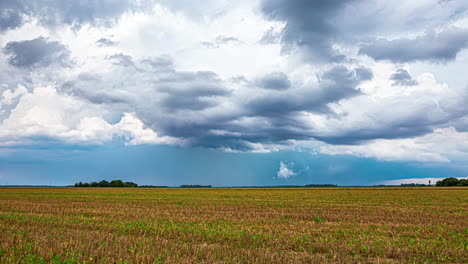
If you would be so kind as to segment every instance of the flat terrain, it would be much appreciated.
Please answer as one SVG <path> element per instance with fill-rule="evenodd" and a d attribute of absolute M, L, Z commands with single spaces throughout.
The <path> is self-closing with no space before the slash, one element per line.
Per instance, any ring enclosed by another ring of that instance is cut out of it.
<path fill-rule="evenodd" d="M 302 189 L 152 189 L 66 188 L 0 188 L 0 263 L 402 263 L 468 263 L 468 188 L 360 188 Z"/>

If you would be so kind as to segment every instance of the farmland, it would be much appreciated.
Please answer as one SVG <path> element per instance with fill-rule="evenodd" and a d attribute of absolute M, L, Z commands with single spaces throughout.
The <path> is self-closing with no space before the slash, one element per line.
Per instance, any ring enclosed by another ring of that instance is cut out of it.
<path fill-rule="evenodd" d="M 122 189 L 88 188 L 0 188 L 0 263 L 402 263 L 468 263 L 468 188 L 353 188 L 251 189 Z"/>

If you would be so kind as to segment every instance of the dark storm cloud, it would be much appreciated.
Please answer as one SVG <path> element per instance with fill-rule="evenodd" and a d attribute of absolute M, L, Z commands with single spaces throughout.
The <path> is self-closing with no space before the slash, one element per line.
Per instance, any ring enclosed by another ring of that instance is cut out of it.
<path fill-rule="evenodd" d="M 126 11 L 138 10 L 145 5 L 146 1 L 119 0 L 105 1 L 96 0 L 76 1 L 48 0 L 38 0 L 34 1 L 24 0 L 2 0 L 0 4 L 0 30 L 13 29 L 18 27 L 25 22 L 25 18 L 32 17 L 36 19 L 42 24 L 48 26 L 54 26 L 64 24 L 80 27 L 85 23 L 94 24 L 107 25 L 116 19 Z"/>
<path fill-rule="evenodd" d="M 257 150 L 261 144 L 287 145 L 293 140 L 308 140 L 315 139 L 331 144 L 360 144 L 369 140 L 384 138 L 389 139 L 414 137 L 432 132 L 435 127 L 443 126 L 468 114 L 464 103 L 466 96 L 440 99 L 418 95 L 419 100 L 414 100 L 413 96 L 394 97 L 382 102 L 374 102 L 370 100 L 364 100 L 362 105 L 366 110 L 357 116 L 350 112 L 335 112 L 330 105 L 344 103 L 348 100 L 362 100 L 366 97 L 359 88 L 362 83 L 373 78 L 372 72 L 364 67 L 348 68 L 344 66 L 335 66 L 318 76 L 318 81 L 314 83 L 290 84 L 290 88 L 281 90 L 252 89 L 252 93 L 244 94 L 245 90 L 239 94 L 237 89 L 230 89 L 229 83 L 253 88 L 254 81 L 247 80 L 243 77 L 230 81 L 223 80 L 213 72 L 202 72 L 177 71 L 170 56 L 139 59 L 130 58 L 134 65 L 125 63 L 112 66 L 108 75 L 97 75 L 84 72 L 62 86 L 60 91 L 84 98 L 94 103 L 105 104 L 112 109 L 125 112 L 133 112 L 147 125 L 163 136 L 170 136 L 185 139 L 195 146 L 243 151 Z M 316 126 L 313 120 L 304 122 L 309 114 L 323 118 Z M 128 58 L 123 53 L 114 58 Z"/>
<path fill-rule="evenodd" d="M 261 9 L 265 17 L 285 26 L 267 29 L 259 41 L 263 44 L 280 43 L 284 53 L 298 51 L 307 63 L 331 63 L 327 65 L 306 65 L 313 69 L 328 69 L 318 75 L 317 81 L 308 75 L 303 83 L 295 77 L 293 83 L 284 72 L 275 72 L 249 79 L 243 76 L 221 78 L 216 73 L 208 71 L 180 71 L 171 57 L 165 56 L 144 58 L 132 57 L 131 49 L 124 49 L 127 53 L 111 53 L 96 65 L 104 65 L 105 69 L 96 73 L 91 72 L 65 71 L 57 78 L 49 71 L 59 67 L 38 68 L 55 65 L 71 66 L 68 49 L 60 43 L 43 38 L 8 43 L 3 50 L 9 63 L 14 66 L 0 72 L 0 79 L 7 84 L 4 77 L 14 70 L 32 79 L 29 69 L 33 68 L 57 83 L 59 92 L 82 98 L 111 113 L 134 112 L 145 124 L 162 136 L 178 137 L 202 147 L 247 151 L 257 148 L 259 144 L 287 144 L 291 140 L 307 140 L 316 139 L 331 144 L 355 144 L 381 138 L 408 138 L 432 132 L 436 128 L 449 124 L 459 129 L 468 129 L 466 97 L 460 96 L 459 100 L 437 98 L 441 92 L 425 97 L 425 91 L 415 95 L 399 95 L 386 99 L 366 95 L 360 88 L 362 83 L 373 78 L 373 72 L 363 67 L 335 66 L 341 61 L 351 62 L 335 47 L 341 45 L 360 48 L 360 54 L 370 56 L 376 60 L 389 60 L 393 62 L 431 61 L 442 62 L 454 59 L 468 44 L 468 29 L 446 28 L 438 33 L 430 32 L 419 37 L 376 40 L 375 36 L 395 36 L 424 30 L 424 25 L 411 30 L 412 23 L 425 24 L 427 16 L 410 18 L 401 15 L 403 26 L 395 22 L 401 16 L 392 12 L 396 4 L 383 5 L 374 1 L 367 6 L 368 2 L 356 0 L 262 0 Z M 61 1 L 55 0 L 22 1 L 0 0 L 0 32 L 17 28 L 28 21 L 37 21 L 41 26 L 54 27 L 62 25 L 78 28 L 84 25 L 99 26 L 111 26 L 123 13 L 140 10 L 147 1 L 114 0 Z M 243 45 L 242 41 L 230 35 L 228 30 L 224 33 L 201 43 L 210 48 Z M 412 86 L 418 84 L 405 69 L 399 69 L 389 77 L 394 85 Z M 178 15 L 177 8 L 185 9 L 188 14 L 193 12 L 193 2 L 185 1 L 163 1 Z M 117 46 L 111 34 L 93 39 L 95 45 L 103 47 Z M 197 13 L 204 14 L 211 2 L 196 4 Z M 302 66 L 291 60 L 289 72 L 301 72 Z M 178 64 L 187 53 L 176 51 Z M 438 30 L 443 22 L 437 21 L 430 24 Z M 355 12 L 369 10 L 366 16 L 359 17 Z M 84 69 L 93 69 L 92 64 L 85 64 Z M 139 50 L 137 54 L 145 54 L 145 50 Z M 155 54 L 157 49 L 146 54 Z M 93 61 L 89 57 L 82 61 Z M 102 47 L 101 52 L 110 50 Z M 358 64 L 359 58 L 351 64 Z"/>
<path fill-rule="evenodd" d="M 137 82 L 147 78 L 148 82 L 140 83 L 134 90 L 141 89 L 146 86 L 152 88 L 144 92 L 145 96 L 132 103 L 128 106 L 150 127 L 162 134 L 187 139 L 195 145 L 210 148 L 221 148 L 242 151 L 252 150 L 259 146 L 254 143 L 271 144 L 289 144 L 288 140 L 302 140 L 313 139 L 316 135 L 310 131 L 309 127 L 300 120 L 301 113 L 308 112 L 334 115 L 327 105 L 362 94 L 358 88 L 359 84 L 372 78 L 372 73 L 366 68 L 349 69 L 343 66 L 337 66 L 323 73 L 318 84 L 266 93 L 253 94 L 243 100 L 233 97 L 233 91 L 225 87 L 225 82 L 212 72 L 180 72 L 173 69 L 170 63 L 166 71 L 158 71 L 155 78 L 148 78 L 156 74 L 151 69 L 146 72 L 138 71 L 128 73 Z M 144 60 L 137 64 L 137 68 L 144 69 L 141 64 L 159 60 L 154 58 Z M 128 67 L 127 71 L 133 71 L 134 67 Z M 226 103 L 232 107 L 225 108 Z"/>
<path fill-rule="evenodd" d="M 309 127 L 300 120 L 301 112 L 310 112 L 331 114 L 328 104 L 362 94 L 357 87 L 362 82 L 373 77 L 369 69 L 361 68 L 350 70 L 343 66 L 337 66 L 327 71 L 321 76 L 320 81 L 316 86 L 297 87 L 285 90 L 280 90 L 275 93 L 268 93 L 255 96 L 250 100 L 237 102 L 237 107 L 240 111 L 225 110 L 218 111 L 214 116 L 210 116 L 200 121 L 192 122 L 186 119 L 182 122 L 171 122 L 164 126 L 165 132 L 174 136 L 192 139 L 194 144 L 210 148 L 219 148 L 240 151 L 250 151 L 259 146 L 254 143 L 288 145 L 290 140 L 306 140 L 315 138 L 315 134 L 311 132 Z M 210 133 L 210 131 L 217 131 L 217 133 Z"/>
<path fill-rule="evenodd" d="M 336 36 L 338 36 L 337 28 L 333 24 L 333 17 L 346 5 L 355 0 L 318 0 L 314 1 L 304 0 L 293 1 L 285 0 L 262 0 L 262 11 L 269 19 L 286 22 L 286 26 L 283 31 L 281 37 L 285 52 L 297 47 L 302 49 L 309 60 L 325 62 L 336 62 L 345 60 L 345 56 L 332 47 Z"/>
<path fill-rule="evenodd" d="M 358 144 L 375 139 L 386 139 L 407 138 L 424 135 L 433 131 L 435 127 L 445 126 L 451 122 L 467 116 L 468 110 L 464 105 L 467 95 L 462 95 L 440 99 L 436 101 L 430 97 L 423 97 L 416 101 L 410 96 L 390 99 L 381 103 L 376 103 L 375 108 L 356 120 L 360 124 L 342 125 L 348 123 L 350 113 L 327 113 L 329 104 L 355 96 L 364 96 L 357 88 L 361 82 L 372 78 L 372 73 L 363 67 L 351 70 L 339 65 L 326 72 L 321 77 L 317 88 L 284 90 L 281 95 L 275 96 L 267 93 L 240 105 L 248 111 L 235 116 L 229 116 L 201 124 L 190 124 L 192 134 L 178 134 L 182 136 L 196 137 L 198 144 L 209 147 L 219 147 L 242 151 L 254 149 L 252 143 L 273 144 L 288 144 L 288 140 L 304 140 L 315 139 L 331 144 Z M 302 112 L 325 114 L 335 121 L 336 129 L 327 131 L 308 126 L 301 121 L 300 117 Z M 227 132 L 209 135 L 205 132 L 214 129 Z M 243 121 L 251 118 L 251 122 Z"/>
<path fill-rule="evenodd" d="M 251 115 L 256 116 L 268 116 L 282 118 L 292 112 L 304 111 L 321 112 L 329 112 L 327 104 L 358 95 L 362 93 L 357 89 L 357 85 L 363 81 L 368 80 L 372 78 L 372 73 L 367 68 L 359 68 L 350 71 L 345 66 L 336 66 L 323 74 L 317 87 L 304 87 L 291 93 L 283 94 L 271 94 L 254 99 L 248 103 L 248 108 L 252 111 Z"/>
<path fill-rule="evenodd" d="M 257 81 L 257 85 L 262 88 L 266 89 L 277 90 L 284 90 L 288 89 L 291 85 L 290 81 L 287 75 L 282 72 L 272 72 L 262 77 Z"/>
<path fill-rule="evenodd" d="M 408 138 L 425 135 L 433 131 L 433 128 L 420 123 L 408 123 L 404 122 L 395 127 L 388 124 L 377 126 L 374 124 L 366 124 L 370 126 L 352 128 L 352 130 L 347 130 L 342 132 L 332 133 L 328 135 L 317 135 L 313 137 L 316 139 L 330 144 L 345 145 L 358 145 L 370 140 L 379 139 L 391 139 Z M 418 121 L 416 118 L 414 121 Z"/>
<path fill-rule="evenodd" d="M 329 144 L 348 145 L 358 145 L 370 140 L 379 139 L 393 139 L 410 138 L 424 135 L 433 132 L 434 128 L 439 125 L 443 125 L 450 121 L 453 116 L 431 122 L 431 119 L 421 118 L 420 112 L 418 116 L 411 113 L 409 116 L 405 117 L 398 121 L 385 123 L 385 119 L 379 124 L 368 122 L 365 126 L 357 127 L 343 131 L 338 131 L 325 135 L 315 135 L 314 138 Z M 426 111 L 430 112 L 431 110 L 425 107 L 423 107 Z M 434 103 L 431 107 L 437 107 Z"/>
<path fill-rule="evenodd" d="M 56 41 L 49 41 L 47 38 L 39 37 L 35 39 L 15 42 L 8 42 L 3 50 L 6 55 L 8 55 L 8 63 L 16 67 L 22 68 L 45 67 L 54 64 L 62 66 L 71 66 L 68 49 L 62 44 Z"/>
<path fill-rule="evenodd" d="M 468 100 L 468 90 L 461 94 L 440 98 L 436 98 L 422 94 L 418 94 L 418 100 L 414 100 L 414 95 L 390 99 L 372 107 L 372 111 L 368 111 L 365 117 L 361 117 L 359 125 L 355 124 L 338 129 L 330 133 L 314 135 L 314 138 L 331 144 L 348 144 L 346 145 L 358 144 L 375 139 L 389 139 L 408 138 L 420 136 L 433 132 L 435 128 L 452 126 L 457 127 L 458 124 L 462 124 L 463 120 L 468 114 L 468 109 L 466 106 L 466 100 Z M 345 115 L 336 120 L 339 123 L 346 123 L 349 116 Z"/>
<path fill-rule="evenodd" d="M 172 94 L 166 98 L 163 102 L 163 106 L 169 110 L 170 109 L 174 111 L 195 110 L 195 111 L 202 110 L 212 107 L 216 106 L 217 102 L 208 98 L 200 97 L 191 97 L 179 96 L 175 96 Z"/>
<path fill-rule="evenodd" d="M 422 36 L 414 38 L 402 38 L 393 40 L 379 39 L 367 45 L 363 45 L 358 53 L 367 55 L 376 60 L 388 60 L 397 63 L 401 63 L 419 61 L 425 61 L 444 62 L 454 60 L 459 52 L 468 46 L 468 29 L 464 29 L 452 27 L 437 33 L 432 31 Z"/>
<path fill-rule="evenodd" d="M 418 84 L 418 82 L 412 78 L 410 74 L 404 69 L 400 69 L 402 68 L 398 69 L 397 69 L 395 73 L 394 73 L 390 76 L 390 80 L 392 80 L 394 81 L 392 85 L 395 86 L 395 85 L 406 86 L 414 86 Z"/>
<path fill-rule="evenodd" d="M 231 91 L 223 87 L 221 82 L 217 77 L 217 75 L 211 72 L 172 72 L 170 75 L 162 78 L 154 85 L 158 87 L 158 90 L 166 95 L 162 102 L 164 107 L 170 112 L 185 111 L 185 110 L 198 111 L 213 107 L 219 104 L 218 98 L 221 97 L 229 96 Z"/>

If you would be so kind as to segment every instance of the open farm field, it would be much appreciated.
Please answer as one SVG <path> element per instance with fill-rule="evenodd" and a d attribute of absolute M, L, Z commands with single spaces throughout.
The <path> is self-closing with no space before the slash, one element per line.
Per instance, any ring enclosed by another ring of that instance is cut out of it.
<path fill-rule="evenodd" d="M 0 263 L 468 263 L 468 188 L 366 188 L 242 189 L 175 189 L 53 188 L 0 188 Z"/>

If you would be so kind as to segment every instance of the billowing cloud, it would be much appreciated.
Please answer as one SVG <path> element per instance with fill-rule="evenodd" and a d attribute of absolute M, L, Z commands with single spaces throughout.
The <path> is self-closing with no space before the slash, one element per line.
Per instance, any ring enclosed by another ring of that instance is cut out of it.
<path fill-rule="evenodd" d="M 286 142 L 293 139 L 313 139 L 314 135 L 306 125 L 301 123 L 302 112 L 331 113 L 328 104 L 362 94 L 358 88 L 359 84 L 372 78 L 372 73 L 366 68 L 349 69 L 342 66 L 333 67 L 321 74 L 319 82 L 308 83 L 288 89 L 291 84 L 285 74 L 266 75 L 271 79 L 278 78 L 269 82 L 269 88 L 276 88 L 275 93 L 269 93 L 270 89 L 261 89 L 246 99 L 242 98 L 243 89 L 238 90 L 231 88 L 234 84 L 220 78 L 214 72 L 185 72 L 176 70 L 171 59 L 167 57 L 136 59 L 122 54 L 109 56 L 112 71 L 105 74 L 81 73 L 74 79 L 63 84 L 60 89 L 67 94 L 78 96 L 95 103 L 110 105 L 122 111 L 133 111 L 149 126 L 166 135 L 186 139 L 195 144 L 207 147 L 236 150 L 247 150 L 260 149 L 259 144 L 274 145 L 278 142 Z M 289 87 L 272 87 L 271 85 L 281 85 Z M 260 80 L 266 83 L 264 75 Z"/>
<path fill-rule="evenodd" d="M 333 43 L 338 32 L 336 27 L 331 22 L 336 14 L 349 3 L 354 0 L 340 1 L 312 1 L 264 0 L 261 7 L 264 14 L 270 19 L 284 22 L 286 25 L 281 36 L 281 40 L 284 45 L 284 51 L 287 52 L 297 48 L 302 49 L 307 59 L 315 61 L 332 61 L 337 62 L 345 60 L 345 56 L 333 47 Z"/>
<path fill-rule="evenodd" d="M 298 1 L 276 0 L 262 0 L 261 9 L 264 15 L 270 20 L 284 23 L 284 27 L 280 34 L 284 54 L 297 50 L 301 52 L 299 57 L 309 62 L 344 62 L 350 51 L 342 48 L 359 43 L 368 43 L 360 48 L 360 53 L 368 55 L 377 60 L 389 60 L 395 62 L 430 61 L 446 62 L 454 59 L 457 54 L 466 46 L 466 23 L 459 23 L 465 27 L 446 27 L 450 22 L 462 19 L 467 15 L 468 5 L 462 1 L 421 1 L 408 4 L 403 4 L 399 1 L 386 2 L 349 0 L 345 1 Z M 273 43 L 276 39 L 277 34 L 270 30 L 265 32 L 264 43 Z M 407 38 L 409 35 L 416 35 L 424 31 L 428 32 L 421 36 Z"/>
<path fill-rule="evenodd" d="M 23 95 L 27 93 L 28 91 L 24 86 L 20 85 L 18 85 L 16 89 L 8 89 L 3 92 L 0 98 L 0 103 L 3 105 L 9 106 L 9 105 L 13 104 L 14 101 L 18 99 Z"/>
<path fill-rule="evenodd" d="M 163 112 L 176 113 L 180 111 L 199 111 L 219 105 L 218 98 L 230 95 L 231 91 L 223 86 L 222 82 L 216 74 L 208 71 L 191 72 L 175 71 L 171 57 L 144 58 L 138 61 L 128 55 L 120 53 L 106 57 L 111 64 L 112 71 L 101 75 L 90 73 L 80 73 L 75 79 L 65 82 L 61 87 L 61 91 L 86 98 L 95 103 L 114 103 L 139 104 L 143 101 L 148 102 L 141 105 L 144 109 L 151 99 L 152 107 L 158 107 Z M 127 105 L 131 108 L 135 107 Z"/>
<path fill-rule="evenodd" d="M 387 60 L 398 63 L 418 61 L 425 61 L 446 62 L 455 59 L 458 53 L 463 49 L 468 48 L 468 29 L 452 27 L 439 32 L 431 31 L 426 33 L 422 36 L 414 38 L 400 38 L 392 40 L 383 39 L 379 39 L 372 43 L 362 46 L 359 51 L 360 54 L 364 54 L 369 56 L 376 60 Z"/>
<path fill-rule="evenodd" d="M 42 24 L 49 26 L 54 26 L 64 24 L 79 27 L 87 23 L 94 25 L 98 24 L 103 25 L 107 25 L 111 22 L 116 20 L 119 16 L 128 11 L 136 10 L 144 5 L 146 1 L 131 1 L 127 0 L 101 1 L 96 0 L 86 1 L 74 1 L 68 2 L 57 0 L 49 1 L 41 0 L 37 1 L 17 0 L 6 0 L 0 4 L 1 11 L 0 16 L 0 30 L 14 29 L 22 25 L 28 19 L 34 18 Z"/>
<path fill-rule="evenodd" d="M 0 146 L 34 144 L 34 139 L 40 138 L 63 141 L 69 143 L 92 144 L 100 144 L 111 141 L 115 138 L 123 138 L 127 144 L 133 145 L 138 144 L 181 144 L 180 140 L 170 137 L 160 136 L 152 130 L 144 127 L 144 123 L 131 113 L 124 113 L 119 122 L 112 124 L 103 118 L 101 110 L 87 103 L 70 96 L 58 94 L 54 87 L 37 87 L 30 94 L 22 87 L 18 87 L 14 93 L 19 99 L 18 103 L 12 108 L 11 113 L 0 125 Z M 3 99 L 7 98 L 4 92 Z"/>
<path fill-rule="evenodd" d="M 71 64 L 69 55 L 69 51 L 64 45 L 57 41 L 51 41 L 43 37 L 34 38 L 36 39 L 14 42 L 8 42 L 4 48 L 4 53 L 8 55 L 8 62 L 15 67 L 25 68 L 44 67 L 54 64 L 64 67 L 70 66 Z"/>
<path fill-rule="evenodd" d="M 293 170 L 288 167 L 288 165 L 282 161 L 280 162 L 280 166 L 277 173 L 277 177 L 281 179 L 287 179 L 291 177 L 296 175 L 296 174 Z"/>
<path fill-rule="evenodd" d="M 322 74 L 318 85 L 314 86 L 305 86 L 288 92 L 288 94 L 274 93 L 264 96 L 258 97 L 248 103 L 247 106 L 251 111 L 251 115 L 258 116 L 268 116 L 274 118 L 282 119 L 291 113 L 304 111 L 321 112 L 325 112 L 329 111 L 327 104 L 358 95 L 360 92 L 357 86 L 362 82 L 372 78 L 372 74 L 369 70 L 362 68 L 358 68 L 354 70 L 350 70 L 342 66 L 337 66 Z"/>
<path fill-rule="evenodd" d="M 437 83 L 431 74 L 422 74 L 417 80 L 419 84 L 402 92 L 394 89 L 392 93 L 386 96 L 377 97 L 361 96 L 357 97 L 336 107 L 334 111 L 347 113 L 341 116 L 328 118 L 313 116 L 308 120 L 313 125 L 320 124 L 321 129 L 317 131 L 317 139 L 333 144 L 361 144 L 368 140 L 379 139 L 390 139 L 407 138 L 424 135 L 432 132 L 434 128 L 450 126 L 450 123 L 467 115 L 468 111 L 464 103 L 468 95 L 466 91 L 462 90 L 458 93 L 452 90 L 448 89 L 446 85 Z"/>
<path fill-rule="evenodd" d="M 466 60 L 467 33 L 466 26 L 466 3 L 455 1 L 440 3 L 421 1 L 408 3 L 368 1 L 302 1 L 264 0 L 259 3 L 244 1 L 234 3 L 211 1 L 193 7 L 184 1 L 117 1 L 112 6 L 96 1 L 65 3 L 58 1 L 43 2 L 9 1 L 1 3 L 0 23 L 3 51 L 0 55 L 0 122 L 2 129 L 2 141 L 11 143 L 43 137 L 49 137 L 76 144 L 92 143 L 101 144 L 122 137 L 127 144 L 184 142 L 189 145 L 232 151 L 268 152 L 299 145 L 315 144 L 323 146 L 322 152 L 330 154 L 349 153 L 353 155 L 388 160 L 409 160 L 416 155 L 420 162 L 448 162 L 465 155 L 463 148 L 449 154 L 435 150 L 442 141 L 427 137 L 437 132 L 446 134 L 446 138 L 463 138 L 468 127 L 467 88 L 443 83 L 453 78 L 465 84 L 462 69 L 455 67 Z M 434 145 L 414 143 L 419 140 L 438 142 Z M 380 148 L 392 149 L 389 154 Z"/>

